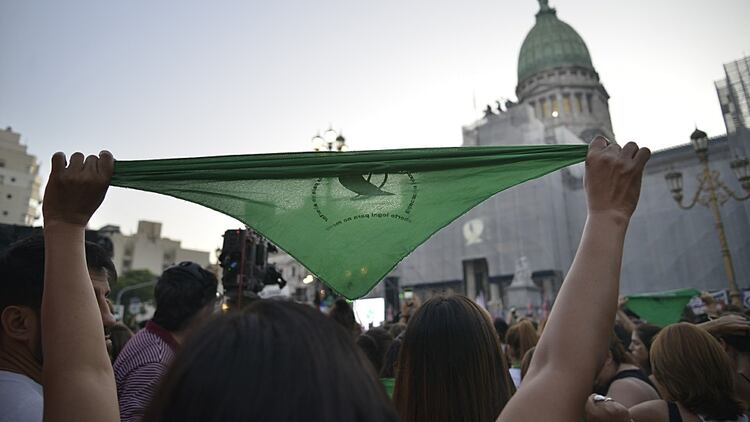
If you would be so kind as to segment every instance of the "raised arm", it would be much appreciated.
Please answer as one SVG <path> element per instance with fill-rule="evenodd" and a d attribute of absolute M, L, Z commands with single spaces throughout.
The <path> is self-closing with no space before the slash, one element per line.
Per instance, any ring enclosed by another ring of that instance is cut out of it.
<path fill-rule="evenodd" d="M 85 229 L 89 219 L 104 198 L 113 170 L 113 157 L 107 152 L 102 152 L 99 157 L 91 156 L 85 159 L 81 153 L 72 154 L 69 165 L 61 152 L 52 157 L 52 167 L 43 202 L 45 249 L 45 275 L 42 305 L 42 342 L 44 353 L 43 375 L 44 383 L 44 421 L 119 421 L 116 390 L 113 372 L 107 353 L 101 319 L 87 267 L 84 244 Z"/>
<path fill-rule="evenodd" d="M 576 257 L 558 295 L 522 386 L 509 402 L 497 421 L 553 420 L 560 421 L 577 421 L 582 414 L 596 374 L 606 355 L 608 339 L 613 327 L 618 298 L 620 270 L 624 240 L 628 224 L 638 202 L 643 170 L 651 152 L 631 142 L 622 148 L 615 144 L 608 145 L 604 138 L 600 137 L 591 142 L 586 162 L 585 187 L 587 196 L 588 216 Z"/>

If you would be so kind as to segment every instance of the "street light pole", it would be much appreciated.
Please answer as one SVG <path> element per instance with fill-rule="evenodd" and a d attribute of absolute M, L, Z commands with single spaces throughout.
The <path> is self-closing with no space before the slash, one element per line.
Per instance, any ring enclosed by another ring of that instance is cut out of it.
<path fill-rule="evenodd" d="M 750 198 L 750 168 L 747 158 L 738 158 L 732 161 L 730 165 L 742 187 L 749 194 L 742 196 L 737 194 L 722 182 L 719 171 L 712 171 L 709 165 L 708 152 L 708 138 L 705 132 L 696 129 L 690 137 L 692 143 L 702 165 L 702 172 L 697 177 L 699 184 L 698 188 L 689 205 L 682 205 L 682 174 L 674 170 L 665 175 L 673 197 L 679 207 L 686 210 L 691 208 L 697 203 L 710 208 L 719 240 L 723 263 L 728 282 L 729 290 L 732 304 L 740 305 L 740 295 L 735 276 L 731 255 L 728 244 L 721 214 L 720 207 L 731 198 L 741 202 Z"/>

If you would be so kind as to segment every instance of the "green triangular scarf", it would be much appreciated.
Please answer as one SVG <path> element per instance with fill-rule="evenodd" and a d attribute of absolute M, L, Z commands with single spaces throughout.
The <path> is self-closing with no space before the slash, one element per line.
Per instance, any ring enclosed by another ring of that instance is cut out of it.
<path fill-rule="evenodd" d="M 512 186 L 584 160 L 588 145 L 536 145 L 531 146 L 473 147 L 417 149 L 330 153 L 295 153 L 229 156 L 116 162 L 112 185 L 164 194 L 206 206 L 236 218 L 263 235 L 290 254 L 337 292 L 350 299 L 362 297 L 406 256 L 438 230 L 492 195 Z"/>

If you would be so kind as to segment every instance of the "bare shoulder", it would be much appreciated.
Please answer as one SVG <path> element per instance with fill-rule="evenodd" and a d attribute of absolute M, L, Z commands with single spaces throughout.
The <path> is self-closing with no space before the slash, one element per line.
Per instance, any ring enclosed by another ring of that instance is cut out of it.
<path fill-rule="evenodd" d="M 656 391 L 648 384 L 636 378 L 624 378 L 613 382 L 608 391 L 607 395 L 611 397 L 620 403 L 627 407 L 631 407 L 646 401 L 657 400 L 659 397 Z"/>
<path fill-rule="evenodd" d="M 629 409 L 631 417 L 634 422 L 654 422 L 669 421 L 669 416 L 667 402 L 663 400 L 651 400 L 635 405 Z"/>

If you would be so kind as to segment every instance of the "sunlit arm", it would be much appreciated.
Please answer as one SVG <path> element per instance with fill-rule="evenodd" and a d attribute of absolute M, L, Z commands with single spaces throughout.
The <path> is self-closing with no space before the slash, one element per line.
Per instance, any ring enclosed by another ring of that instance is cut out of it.
<path fill-rule="evenodd" d="M 66 223 L 51 223 L 45 227 L 45 276 L 42 309 L 42 333 L 44 356 L 43 376 L 44 380 L 44 421 L 118 421 L 116 389 L 112 367 L 107 354 L 103 329 L 91 281 L 87 269 L 84 245 L 84 228 Z M 102 405 L 109 402 L 115 406 Z"/>
<path fill-rule="evenodd" d="M 528 373 L 521 387 L 503 411 L 498 421 L 529 421 L 536 420 L 577 421 L 582 414 L 586 400 L 591 391 L 594 378 L 606 352 L 608 338 L 612 329 L 617 305 L 622 251 L 628 220 L 619 216 L 602 214 L 588 216 L 579 248 L 570 271 L 565 280 L 551 312 L 547 325 L 539 342 Z"/>

